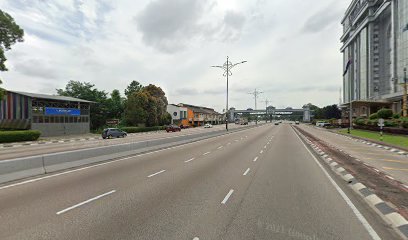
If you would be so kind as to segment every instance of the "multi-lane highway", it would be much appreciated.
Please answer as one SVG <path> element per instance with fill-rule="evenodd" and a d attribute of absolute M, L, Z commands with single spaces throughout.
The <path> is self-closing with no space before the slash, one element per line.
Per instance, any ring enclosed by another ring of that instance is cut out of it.
<path fill-rule="evenodd" d="M 43 142 L 43 144 L 34 143 L 31 145 L 21 145 L 19 144 L 15 147 L 8 147 L 0 148 L 0 160 L 3 160 L 36 155 L 66 151 L 113 145 L 116 145 L 131 142 L 136 142 L 157 139 L 171 138 L 181 136 L 199 134 L 205 132 L 209 132 L 218 131 L 224 129 L 226 125 L 217 125 L 212 128 L 205 128 L 201 127 L 188 129 L 184 129 L 180 132 L 176 132 L 166 133 L 165 131 L 161 131 L 146 133 L 142 133 L 130 134 L 125 138 L 107 139 L 105 140 L 101 138 L 88 140 L 84 139 L 80 141 L 69 141 Z M 245 127 L 240 125 L 230 124 L 228 128 L 233 129 Z"/>
<path fill-rule="evenodd" d="M 0 186 L 0 239 L 191 239 L 246 239 L 299 239 L 304 240 L 357 239 L 397 239 L 385 223 L 351 192 L 345 184 L 330 174 L 304 144 L 288 124 L 276 126 L 268 124 L 262 126 L 196 142 L 114 161 L 39 177 L 7 185 Z"/>

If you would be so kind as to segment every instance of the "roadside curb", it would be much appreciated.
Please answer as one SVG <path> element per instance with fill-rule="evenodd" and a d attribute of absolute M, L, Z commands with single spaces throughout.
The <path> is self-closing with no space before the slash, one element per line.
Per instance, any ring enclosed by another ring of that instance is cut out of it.
<path fill-rule="evenodd" d="M 306 136 L 301 133 L 295 128 L 293 128 L 295 131 L 302 139 L 321 159 L 329 165 L 331 170 L 337 175 L 347 182 L 353 191 L 362 198 L 376 213 L 380 215 L 383 220 L 392 227 L 393 227 L 398 234 L 404 239 L 408 240 L 408 221 L 401 215 L 391 206 L 380 198 L 375 194 L 368 188 L 363 184 L 357 181 L 353 175 L 349 173 L 335 161 L 317 146 L 310 141 Z"/>

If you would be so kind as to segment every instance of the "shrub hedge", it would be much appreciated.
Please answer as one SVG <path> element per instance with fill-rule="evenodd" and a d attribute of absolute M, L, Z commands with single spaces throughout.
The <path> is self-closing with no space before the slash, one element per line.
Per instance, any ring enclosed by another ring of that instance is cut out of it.
<path fill-rule="evenodd" d="M 381 109 L 377 112 L 378 118 L 388 119 L 392 118 L 393 114 L 393 111 L 390 109 L 383 108 Z"/>
<path fill-rule="evenodd" d="M 132 133 L 145 132 L 154 131 L 163 130 L 166 128 L 163 126 L 156 126 L 152 127 L 123 127 L 120 129 L 128 133 Z"/>
<path fill-rule="evenodd" d="M 378 118 L 378 114 L 376 113 L 374 113 L 370 115 L 369 118 L 369 119 L 374 120 L 372 119 L 377 119 Z"/>
<path fill-rule="evenodd" d="M 32 130 L 22 130 L 20 131 L 0 131 L 0 143 L 9 143 L 14 142 L 29 141 L 33 141 L 38 140 L 39 136 L 40 138 L 41 133 L 40 131 Z"/>

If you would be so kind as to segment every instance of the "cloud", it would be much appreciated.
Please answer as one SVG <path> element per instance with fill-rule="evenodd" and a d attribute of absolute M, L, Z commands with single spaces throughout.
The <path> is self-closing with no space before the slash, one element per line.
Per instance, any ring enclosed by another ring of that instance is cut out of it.
<path fill-rule="evenodd" d="M 54 79 L 58 77 L 59 76 L 57 71 L 52 67 L 52 63 L 48 62 L 43 59 L 36 58 L 32 58 L 32 59 L 23 60 L 18 62 L 13 66 L 13 70 L 14 70 L 23 74 L 30 78 L 35 77 L 43 78 L 48 79 Z"/>
<path fill-rule="evenodd" d="M 165 53 L 174 53 L 184 50 L 189 46 L 200 40 L 209 41 L 233 41 L 238 40 L 246 20 L 245 16 L 241 13 L 229 10 L 225 12 L 223 19 L 208 19 L 208 16 L 216 4 L 208 0 L 157 0 L 149 3 L 146 6 L 134 19 L 139 30 L 142 34 L 142 39 L 145 44 Z"/>
<path fill-rule="evenodd" d="M 343 13 L 341 8 L 338 7 L 337 0 L 333 2 L 332 2 L 326 7 L 320 10 L 312 15 L 307 19 L 306 20 L 303 27 L 303 32 L 310 33 L 315 33 L 320 32 L 326 29 L 334 23 L 338 23 L 340 20 Z"/>

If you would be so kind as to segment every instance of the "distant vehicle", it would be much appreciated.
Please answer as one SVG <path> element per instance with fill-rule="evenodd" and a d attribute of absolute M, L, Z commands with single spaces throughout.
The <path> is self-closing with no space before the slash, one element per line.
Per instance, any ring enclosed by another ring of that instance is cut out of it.
<path fill-rule="evenodd" d="M 112 138 L 117 138 L 121 137 L 123 138 L 127 136 L 127 133 L 117 128 L 106 128 L 108 129 L 104 129 L 102 133 L 102 137 L 103 139 Z"/>
<path fill-rule="evenodd" d="M 182 129 L 186 129 L 191 127 L 188 125 L 180 125 L 181 130 Z"/>
<path fill-rule="evenodd" d="M 321 121 L 317 121 L 319 122 L 316 122 L 316 126 L 319 127 L 331 126 L 330 125 L 330 123 L 325 122 Z"/>
<path fill-rule="evenodd" d="M 214 126 L 208 123 L 204 125 L 204 128 L 212 128 Z"/>
<path fill-rule="evenodd" d="M 299 121 L 295 121 L 295 124 L 298 125 L 301 123 Z"/>
<path fill-rule="evenodd" d="M 275 122 L 274 125 L 279 125 L 279 122 Z"/>
<path fill-rule="evenodd" d="M 181 128 L 179 126 L 175 125 L 168 125 L 168 127 L 167 125 L 165 129 L 167 133 L 168 132 L 178 132 L 176 131 L 180 132 L 181 130 Z"/>

